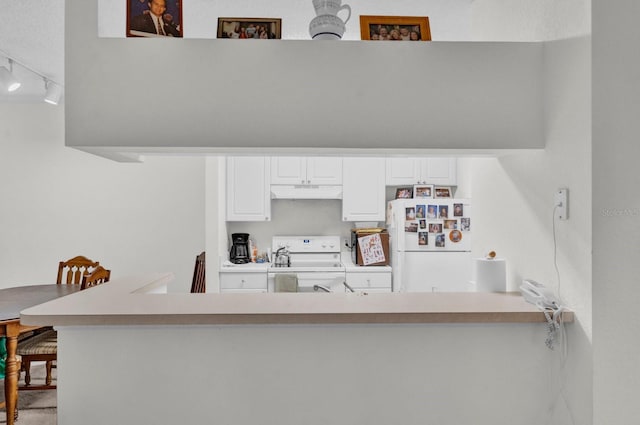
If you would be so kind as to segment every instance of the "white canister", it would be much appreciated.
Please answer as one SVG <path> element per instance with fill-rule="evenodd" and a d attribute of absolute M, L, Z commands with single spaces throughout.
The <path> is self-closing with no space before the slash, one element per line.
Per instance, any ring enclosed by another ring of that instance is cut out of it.
<path fill-rule="evenodd" d="M 504 259 L 494 258 L 476 258 L 474 262 L 474 275 L 477 292 L 506 292 L 506 262 Z"/>

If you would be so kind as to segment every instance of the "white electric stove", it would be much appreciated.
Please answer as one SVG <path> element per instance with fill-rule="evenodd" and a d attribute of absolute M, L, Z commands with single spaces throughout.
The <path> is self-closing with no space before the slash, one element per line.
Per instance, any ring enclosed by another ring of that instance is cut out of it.
<path fill-rule="evenodd" d="M 279 273 L 285 273 L 296 275 L 298 283 L 298 292 L 345 292 L 345 268 L 340 259 L 340 236 L 274 236 L 272 240 L 272 264 L 268 270 L 268 292 L 275 292 L 275 276 Z"/>

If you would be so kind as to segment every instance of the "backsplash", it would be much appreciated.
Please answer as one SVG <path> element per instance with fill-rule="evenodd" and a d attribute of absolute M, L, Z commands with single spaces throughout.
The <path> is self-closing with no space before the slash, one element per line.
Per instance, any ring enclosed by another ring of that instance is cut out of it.
<path fill-rule="evenodd" d="M 232 233 L 249 233 L 256 243 L 260 252 L 270 251 L 271 239 L 274 235 L 339 235 L 344 239 L 350 237 L 350 229 L 355 226 L 353 222 L 343 222 L 341 218 L 342 210 L 342 200 L 272 200 L 271 207 L 271 221 L 259 222 L 227 222 L 228 239 Z M 348 249 L 343 246 L 343 250 Z"/>

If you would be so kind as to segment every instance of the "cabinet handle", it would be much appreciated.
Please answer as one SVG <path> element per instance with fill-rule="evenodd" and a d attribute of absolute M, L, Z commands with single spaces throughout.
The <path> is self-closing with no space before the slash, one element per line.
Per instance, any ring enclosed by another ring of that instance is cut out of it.
<path fill-rule="evenodd" d="M 370 279 L 367 279 L 367 286 L 369 286 L 370 288 L 371 284 Z"/>
<path fill-rule="evenodd" d="M 309 180 L 307 180 L 307 183 L 309 184 L 312 182 Z"/>
<path fill-rule="evenodd" d="M 304 184 L 305 181 L 303 180 L 305 179 L 301 180 L 301 184 Z"/>
<path fill-rule="evenodd" d="M 241 287 L 244 287 L 245 281 L 244 279 L 241 279 Z"/>

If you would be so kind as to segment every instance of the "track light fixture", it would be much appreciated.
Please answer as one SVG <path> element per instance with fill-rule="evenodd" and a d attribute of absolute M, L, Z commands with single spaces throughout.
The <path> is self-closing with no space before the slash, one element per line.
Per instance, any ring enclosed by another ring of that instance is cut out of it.
<path fill-rule="evenodd" d="M 63 87 L 58 83 L 39 72 L 24 64 L 17 61 L 1 50 L 0 51 L 0 56 L 4 56 L 8 61 L 8 66 L 0 66 L 0 89 L 4 89 L 10 93 L 15 91 L 22 85 L 15 77 L 13 74 L 13 65 L 16 64 L 34 74 L 44 79 L 45 92 L 44 101 L 50 104 L 56 105 L 60 102 L 63 92 Z"/>
<path fill-rule="evenodd" d="M 13 75 L 13 61 L 11 58 L 7 58 L 9 66 L 8 70 L 6 66 L 0 67 L 0 82 L 5 88 L 8 92 L 13 92 L 19 88 L 20 88 L 21 84 Z"/>
<path fill-rule="evenodd" d="M 62 90 L 61 86 L 50 80 L 44 78 L 46 93 L 44 100 L 46 102 L 53 105 L 57 105 L 61 98 L 62 94 Z"/>

